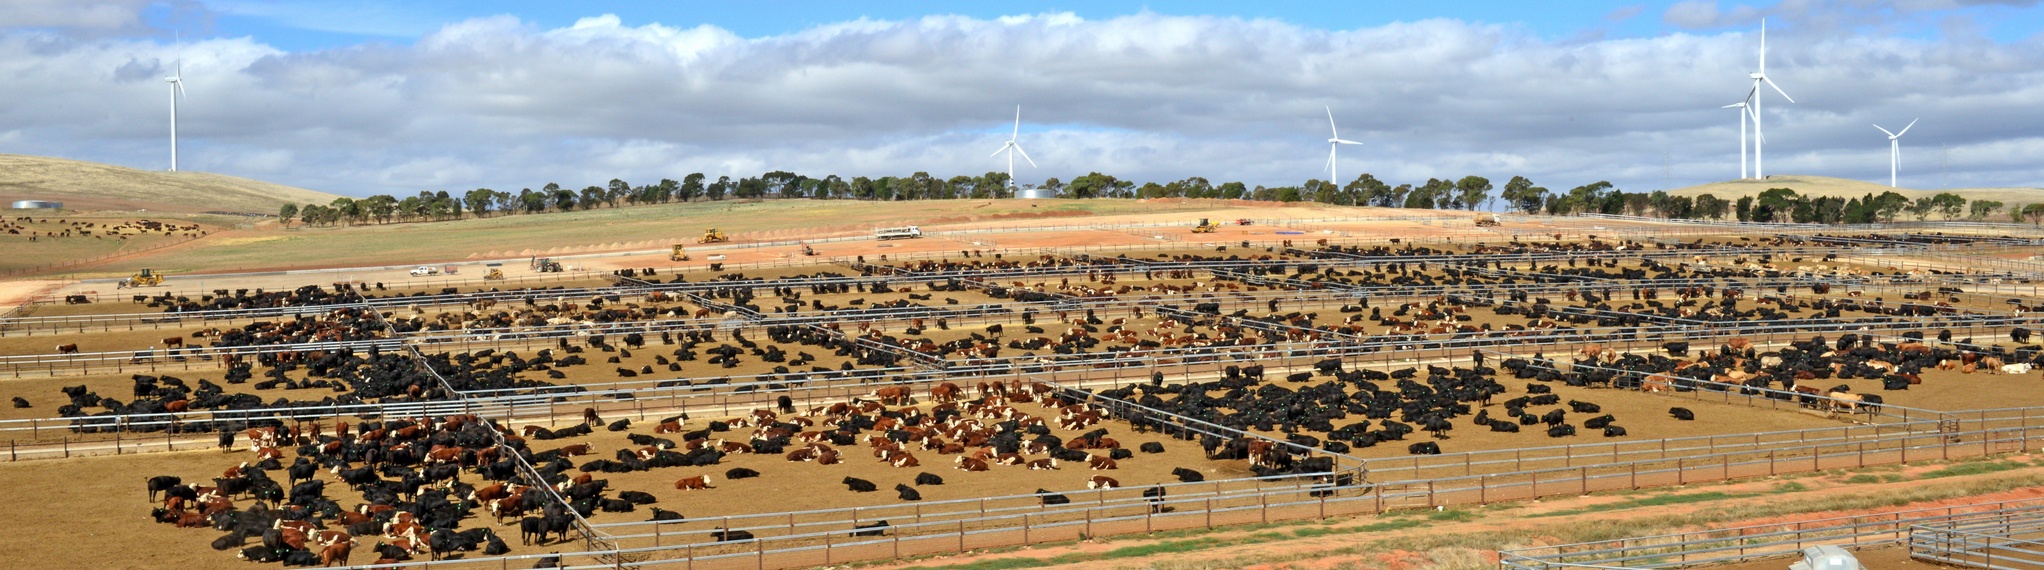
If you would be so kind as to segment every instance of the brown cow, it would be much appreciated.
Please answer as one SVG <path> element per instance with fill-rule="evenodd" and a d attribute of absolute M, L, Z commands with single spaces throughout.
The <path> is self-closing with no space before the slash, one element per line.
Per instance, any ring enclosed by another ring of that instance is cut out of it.
<path fill-rule="evenodd" d="M 988 471 L 989 467 L 986 461 L 974 458 L 963 456 L 954 459 L 955 468 L 970 472 Z"/>
<path fill-rule="evenodd" d="M 675 488 L 679 490 L 687 490 L 710 489 L 711 478 L 707 475 L 698 475 L 698 476 L 680 479 L 676 481 Z"/>
<path fill-rule="evenodd" d="M 343 541 L 328 546 L 321 551 L 320 556 L 323 567 L 337 565 L 348 566 L 352 547 L 352 541 Z"/>
<path fill-rule="evenodd" d="M 1090 477 L 1087 484 L 1087 489 L 1111 489 L 1120 487 L 1120 483 L 1114 479 L 1109 477 L 1098 475 Z"/>
<path fill-rule="evenodd" d="M 905 452 L 897 452 L 890 457 L 889 461 L 893 467 L 901 468 L 912 467 L 918 467 L 919 463 L 915 456 Z"/>
<path fill-rule="evenodd" d="M 166 349 L 181 348 L 184 346 L 184 339 L 180 336 L 174 336 L 161 339 L 163 344 L 164 344 Z"/>
<path fill-rule="evenodd" d="M 1089 454 L 1086 459 L 1090 470 L 1111 470 L 1118 469 L 1116 461 L 1110 457 L 1106 456 L 1094 455 Z"/>
<path fill-rule="evenodd" d="M 654 430 L 656 434 L 679 433 L 683 431 L 681 423 L 677 421 L 666 421 L 657 425 Z"/>
<path fill-rule="evenodd" d="M 60 354 L 74 354 L 79 352 L 79 348 L 77 344 L 73 343 L 73 344 L 56 345 L 56 351 Z"/>
<path fill-rule="evenodd" d="M 560 454 L 571 457 L 575 456 L 586 455 L 591 452 L 591 444 L 585 443 L 569 445 L 559 448 Z"/>

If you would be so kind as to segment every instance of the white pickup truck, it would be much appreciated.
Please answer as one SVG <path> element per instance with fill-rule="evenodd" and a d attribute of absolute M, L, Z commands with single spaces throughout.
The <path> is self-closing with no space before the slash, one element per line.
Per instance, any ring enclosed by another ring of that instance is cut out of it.
<path fill-rule="evenodd" d="M 416 277 L 439 275 L 441 272 L 439 268 L 430 266 L 420 266 L 410 271 L 410 275 Z"/>
<path fill-rule="evenodd" d="M 918 226 L 904 226 L 900 227 L 880 228 L 875 230 L 876 239 L 880 240 L 907 239 L 920 238 L 923 234 Z"/>

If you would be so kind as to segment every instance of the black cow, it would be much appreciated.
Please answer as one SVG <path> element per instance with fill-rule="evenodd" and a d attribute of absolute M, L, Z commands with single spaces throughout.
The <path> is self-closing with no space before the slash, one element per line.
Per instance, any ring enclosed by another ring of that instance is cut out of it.
<path fill-rule="evenodd" d="M 1575 426 L 1567 424 L 1561 424 L 1550 427 L 1547 432 L 1549 437 L 1556 438 L 1576 435 L 1576 430 Z"/>
<path fill-rule="evenodd" d="M 940 485 L 944 484 L 943 479 L 939 476 L 926 472 L 918 474 L 915 479 L 915 485 Z"/>
<path fill-rule="evenodd" d="M 624 491 L 619 494 L 620 499 L 639 505 L 652 504 L 657 502 L 657 497 L 645 492 L 635 491 Z"/>
<path fill-rule="evenodd" d="M 1180 467 L 1173 470 L 1172 474 L 1182 482 L 1202 482 L 1204 478 L 1203 474 L 1195 470 Z"/>
<path fill-rule="evenodd" d="M 1594 414 L 1601 412 L 1601 408 L 1597 404 L 1572 400 L 1567 403 L 1572 411 L 1577 413 Z"/>
<path fill-rule="evenodd" d="M 545 544 L 548 531 L 548 525 L 545 519 L 538 517 L 527 517 L 520 520 L 521 544 L 526 545 L 532 545 L 536 541 L 541 544 Z"/>
<path fill-rule="evenodd" d="M 181 478 L 174 476 L 164 475 L 147 478 L 147 485 L 150 498 L 152 502 L 156 500 L 156 495 L 160 492 L 168 491 L 182 483 Z M 170 498 L 166 495 L 165 499 Z"/>
<path fill-rule="evenodd" d="M 887 528 L 891 526 L 885 519 L 871 523 L 855 525 L 855 529 L 850 535 L 856 537 L 877 536 L 884 536 Z"/>
<path fill-rule="evenodd" d="M 674 521 L 676 522 L 684 520 L 684 516 L 677 512 L 665 510 L 657 507 L 652 508 L 652 518 L 648 521 L 661 522 Z"/>
<path fill-rule="evenodd" d="M 1695 419 L 1694 413 L 1688 409 L 1680 407 L 1673 407 L 1668 410 L 1671 416 L 1678 420 L 1685 421 L 1691 421 Z"/>
<path fill-rule="evenodd" d="M 898 492 L 900 499 L 906 501 L 918 501 L 922 498 L 916 489 L 905 484 L 898 484 L 895 488 Z"/>
<path fill-rule="evenodd" d="M 754 536 L 750 532 L 742 530 L 727 530 L 720 527 L 712 531 L 711 535 L 714 540 L 719 542 L 734 541 L 743 541 L 754 540 Z"/>
<path fill-rule="evenodd" d="M 1607 414 L 1584 421 L 1583 427 L 1589 429 L 1601 429 L 1615 422 L 1615 417 L 1611 415 Z"/>
<path fill-rule="evenodd" d="M 850 491 L 857 492 L 872 492 L 877 490 L 877 486 L 872 482 L 847 476 L 840 482 L 846 485 Z"/>
<path fill-rule="evenodd" d="M 737 467 L 727 470 L 726 475 L 727 479 L 735 480 L 739 479 L 759 477 L 760 473 L 758 471 L 747 468 Z"/>
<path fill-rule="evenodd" d="M 1408 453 L 1411 455 L 1437 455 L 1441 453 L 1440 448 L 1436 442 L 1420 442 L 1408 445 Z"/>
<path fill-rule="evenodd" d="M 1064 495 L 1052 493 L 1047 490 L 1040 488 L 1036 490 L 1035 494 L 1040 497 L 1040 501 L 1043 506 L 1059 505 L 1070 504 L 1070 499 Z"/>
<path fill-rule="evenodd" d="M 1162 444 L 1158 442 L 1145 442 L 1140 445 L 1139 448 L 1142 452 L 1149 453 L 1164 453 L 1165 450 Z"/>
<path fill-rule="evenodd" d="M 1627 435 L 1626 429 L 1620 426 L 1614 425 L 1608 425 L 1603 428 L 1603 433 L 1605 437 L 1619 437 Z"/>
<path fill-rule="evenodd" d="M 12 397 L 12 404 L 14 408 L 21 409 L 32 408 L 31 404 L 25 399 L 21 397 Z"/>

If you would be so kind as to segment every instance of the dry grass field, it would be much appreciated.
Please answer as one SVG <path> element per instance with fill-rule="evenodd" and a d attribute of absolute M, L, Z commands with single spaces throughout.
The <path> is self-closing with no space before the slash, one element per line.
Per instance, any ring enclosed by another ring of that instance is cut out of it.
<path fill-rule="evenodd" d="M 1747 196 L 1755 196 L 1771 188 L 1788 188 L 1803 196 L 1831 196 L 1850 199 L 1892 191 L 1912 199 L 1948 192 L 1973 200 L 1982 199 L 2000 201 L 2008 205 L 2032 203 L 2044 200 L 2044 195 L 2038 188 L 1991 188 L 1923 189 L 1895 188 L 1875 182 L 1806 175 L 1772 175 L 1765 180 L 1730 180 L 1671 190 L 1671 194 L 1683 196 L 1710 194 L 1725 200 L 1733 200 Z M 2002 222 L 2010 221 L 2004 214 L 1985 221 Z"/>
<path fill-rule="evenodd" d="M 140 170 L 110 165 L 54 158 L 17 155 L 0 155 L 0 202 L 28 199 L 60 201 L 70 210 L 141 210 L 192 213 L 218 211 L 274 215 L 283 204 L 327 204 L 339 196 L 320 192 L 225 175 L 197 172 L 165 172 Z"/>

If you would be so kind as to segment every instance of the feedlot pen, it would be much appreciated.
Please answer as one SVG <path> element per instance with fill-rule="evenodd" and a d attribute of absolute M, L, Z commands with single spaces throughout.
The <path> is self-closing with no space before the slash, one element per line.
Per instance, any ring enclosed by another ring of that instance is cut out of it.
<path fill-rule="evenodd" d="M 622 436 L 689 412 L 689 426 L 742 416 L 784 397 L 803 407 L 869 398 L 879 389 L 904 388 L 926 413 L 931 389 L 943 383 L 1023 382 L 1083 400 L 1086 393 L 1207 383 L 1206 397 L 1233 398 L 1221 384 L 1259 363 L 1263 378 L 1249 386 L 1307 390 L 1332 383 L 1358 390 L 1328 371 L 1363 374 L 1472 368 L 1476 353 L 1502 390 L 1468 410 L 1503 417 L 1503 402 L 1553 393 L 1557 402 L 1590 401 L 1630 433 L 1607 440 L 1589 430 L 1569 438 L 1548 438 L 1541 425 L 1499 434 L 1461 414 L 1441 437 L 1416 432 L 1380 445 L 1332 449 L 1286 441 L 1297 434 L 1332 443 L 1348 439 L 1305 427 L 1228 426 L 1120 399 L 1094 395 L 1092 401 L 1113 412 L 1102 426 L 1126 446 L 1162 443 L 1165 453 L 1132 456 L 1119 471 L 1091 471 L 1071 461 L 1055 472 L 1003 466 L 980 474 L 950 468 L 953 455 L 918 450 L 923 467 L 898 470 L 874 459 L 863 445 L 844 446 L 848 466 L 790 464 L 777 456 L 738 454 L 712 466 L 607 475 L 616 490 L 651 491 L 655 505 L 685 512 L 686 521 L 644 523 L 644 514 L 594 513 L 579 531 L 585 552 L 562 554 L 562 563 L 611 567 L 794 567 L 1102 535 L 1486 502 L 1919 460 L 1978 456 L 2025 448 L 2044 435 L 2044 401 L 2025 401 L 2013 388 L 2037 372 L 2002 375 L 1927 368 L 1912 390 L 1885 391 L 1877 379 L 1818 381 L 1887 397 L 1885 409 L 1838 411 L 1835 398 L 1816 404 L 1770 396 L 1772 389 L 1695 383 L 1669 393 L 1638 390 L 1639 382 L 1576 385 L 1554 379 L 1514 379 L 1502 362 L 1536 357 L 1555 375 L 1606 373 L 1635 381 L 1650 375 L 1623 363 L 1565 362 L 1588 345 L 1625 356 L 1669 356 L 1668 342 L 1705 352 L 1737 340 L 1769 353 L 1819 334 L 1834 342 L 1843 333 L 1890 345 L 1921 341 L 1952 352 L 2036 359 L 2035 341 L 2017 332 L 2044 328 L 2044 321 L 2011 309 L 2042 304 L 2029 285 L 2000 263 L 1991 275 L 1866 263 L 1869 247 L 1963 261 L 1969 250 L 1873 235 L 1819 246 L 1661 243 L 1430 245 L 1424 250 L 1191 250 L 1162 257 L 1011 258 L 1009 266 L 945 267 L 946 262 L 823 268 L 837 274 L 758 281 L 628 282 L 606 288 L 523 293 L 524 298 L 616 295 L 614 303 L 681 311 L 689 316 L 519 328 L 391 332 L 325 344 L 211 348 L 181 361 L 133 359 L 134 345 L 184 329 L 151 327 L 131 334 L 115 322 L 134 325 L 149 317 L 99 313 L 0 320 L 17 351 L 45 345 L 104 343 L 121 351 L 33 355 L 7 362 L 22 379 L 5 382 L 28 403 L 0 423 L 11 439 L 10 459 L 211 448 L 211 432 L 186 425 L 357 421 L 470 413 L 512 427 L 569 427 L 586 407 L 608 419 L 633 419 L 632 428 L 530 443 L 535 453 L 588 442 L 599 458 L 629 447 Z M 562 367 L 563 377 L 518 373 L 534 384 L 516 388 L 474 388 L 441 377 L 423 396 L 345 400 L 354 388 L 253 389 L 221 380 L 224 360 L 306 352 L 477 352 L 488 348 L 530 354 L 577 345 L 588 367 Z M 239 409 L 49 417 L 69 401 L 57 387 L 83 385 L 93 392 L 126 401 L 129 374 L 164 374 L 289 404 Z M 733 369 L 680 361 L 681 373 L 661 371 L 653 358 L 670 356 L 659 334 L 713 331 L 703 348 L 737 341 L 815 354 L 830 374 L 749 357 Z M 1207 459 L 1197 447 L 1201 436 L 1268 442 L 1301 458 L 1327 457 L 1332 470 L 1258 477 L 1242 459 Z M 476 303 L 525 304 L 518 292 L 451 294 L 419 303 L 361 303 L 386 320 L 472 311 Z M 1125 329 L 1140 340 L 1190 334 L 1200 340 L 1154 346 L 1119 339 L 1072 345 L 1070 350 L 1013 347 L 1008 342 L 1084 332 L 1096 340 Z M 512 547 L 512 556 L 468 558 L 406 567 L 526 565 L 564 546 Z M 947 484 L 928 488 L 921 502 L 897 501 L 889 487 L 923 471 L 944 475 Z M 204 567 L 225 559 L 204 553 L 206 533 L 160 533 Z M 192 479 L 240 461 L 202 455 L 163 469 Z M 853 346 L 855 355 L 769 338 L 773 330 Z M 656 339 L 624 353 L 588 342 L 593 334 Z M 720 487 L 681 492 L 665 482 L 691 474 L 712 474 Z M 1724 317 L 1666 316 L 1679 303 L 1725 309 Z M 854 475 L 880 485 L 878 493 L 849 494 L 835 479 Z M 1429 312 L 1440 330 L 1400 330 L 1386 317 L 1410 324 Z M 221 328 L 285 314 L 219 314 Z M 1168 471 L 1182 467 L 1207 474 L 1208 480 L 1181 484 Z M 1087 490 L 1089 476 L 1113 475 L 1123 487 Z M 1408 443 L 1435 442 L 1447 452 L 1409 455 Z M 748 467 L 758 478 L 722 482 L 725 470 Z M 746 530 L 751 539 L 715 540 L 712 529 Z M 611 369 L 653 369 L 649 379 L 608 374 Z M 481 516 L 463 525 L 516 533 Z M 853 300 L 892 303 L 888 309 L 851 310 Z M 1694 421 L 1670 419 L 1666 407 L 1689 407 Z M 949 346 L 999 346 L 983 354 L 962 354 Z M 850 362 L 856 355 L 893 355 L 891 361 Z M 1368 382 L 1392 392 L 1397 381 L 1373 376 Z M 1131 419 L 1166 431 L 1138 435 Z M 1853 259 L 1814 270 L 1825 256 Z M 1017 405 L 1047 419 L 1057 410 Z M 337 307 L 299 309 L 308 319 Z M 1067 499 L 1052 505 L 1032 488 Z M 1678 299 L 1676 289 L 1710 290 Z"/>

